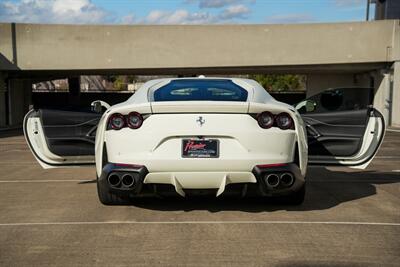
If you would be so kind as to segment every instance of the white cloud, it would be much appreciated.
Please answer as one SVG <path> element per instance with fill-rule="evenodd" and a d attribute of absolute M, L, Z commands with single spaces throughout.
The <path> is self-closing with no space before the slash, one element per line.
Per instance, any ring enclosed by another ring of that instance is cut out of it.
<path fill-rule="evenodd" d="M 227 5 L 234 4 L 240 2 L 240 0 L 200 0 L 199 3 L 199 7 L 202 8 L 218 8 L 223 7 Z"/>
<path fill-rule="evenodd" d="M 154 10 L 150 12 L 144 17 L 138 17 L 132 13 L 128 13 L 124 16 L 117 18 L 110 13 L 97 6 L 90 0 L 17 0 L 15 1 L 7 0 L 0 3 L 0 22 L 7 22 L 30 23 L 56 23 L 79 24 L 113 23 L 128 24 L 135 24 L 139 23 L 152 24 L 201 24 L 224 23 L 233 23 L 237 20 L 241 20 L 246 19 L 251 12 L 247 6 L 240 4 L 226 5 L 230 3 L 250 2 L 255 0 L 194 0 L 205 7 L 225 7 L 213 12 L 202 10 L 195 12 L 191 12 L 185 9 L 181 9 L 169 11 L 165 10 Z"/>
<path fill-rule="evenodd" d="M 215 17 L 207 12 L 200 12 L 190 13 L 189 11 L 182 9 L 174 11 L 153 10 L 147 15 L 143 21 L 143 23 L 152 24 L 207 24 L 215 22 Z"/>
<path fill-rule="evenodd" d="M 266 22 L 271 23 L 302 23 L 311 22 L 315 21 L 315 18 L 310 15 L 311 14 L 301 13 L 292 13 L 294 14 L 279 15 L 275 15 L 267 17 Z"/>
<path fill-rule="evenodd" d="M 137 22 L 136 17 L 134 14 L 129 14 L 124 16 L 120 19 L 120 23 L 123 24 L 135 24 Z"/>
<path fill-rule="evenodd" d="M 66 14 L 70 12 L 76 13 L 81 11 L 81 9 L 88 5 L 90 5 L 91 4 L 86 1 L 88 0 L 55 0 L 53 3 L 52 8 L 53 12 L 59 14 Z"/>
<path fill-rule="evenodd" d="M 248 17 L 248 16 L 251 12 L 249 8 L 247 6 L 243 5 L 232 5 L 234 6 L 229 6 L 223 10 L 223 11 L 219 16 L 220 19 L 223 20 L 240 19 L 244 19 Z"/>
<path fill-rule="evenodd" d="M 198 3 L 199 8 L 219 8 L 231 5 L 236 4 L 246 3 L 255 2 L 255 0 L 186 0 L 187 3 Z"/>
<path fill-rule="evenodd" d="M 140 21 L 141 23 L 152 24 L 208 24 L 229 22 L 233 22 L 237 19 L 246 19 L 251 12 L 249 8 L 243 5 L 235 5 L 227 7 L 217 14 L 213 14 L 208 12 L 190 12 L 184 9 L 180 9 L 175 11 L 155 10 L 151 11 L 145 18 Z"/>
<path fill-rule="evenodd" d="M 46 23 L 72 23 L 76 24 L 89 23 L 95 23 L 106 22 L 108 14 L 103 10 L 92 3 L 91 0 L 20 0 L 16 2 L 7 1 L 0 4 L 0 21 L 7 22 Z"/>

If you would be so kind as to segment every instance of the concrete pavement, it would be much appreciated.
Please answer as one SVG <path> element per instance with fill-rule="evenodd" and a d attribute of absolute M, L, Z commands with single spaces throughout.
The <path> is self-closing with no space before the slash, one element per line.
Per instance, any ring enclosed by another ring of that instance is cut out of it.
<path fill-rule="evenodd" d="M 380 152 L 369 168 L 363 171 L 344 168 L 310 168 L 308 176 L 308 187 L 305 203 L 298 207 L 284 206 L 259 200 L 221 199 L 198 199 L 194 200 L 172 199 L 162 200 L 156 199 L 142 200 L 130 206 L 102 206 L 97 199 L 94 168 L 42 170 L 33 158 L 22 137 L 16 133 L 0 139 L 0 266 L 57 266 L 180 265 L 201 265 L 258 266 L 262 265 L 287 266 L 398 266 L 400 257 L 400 132 L 388 132 Z"/>

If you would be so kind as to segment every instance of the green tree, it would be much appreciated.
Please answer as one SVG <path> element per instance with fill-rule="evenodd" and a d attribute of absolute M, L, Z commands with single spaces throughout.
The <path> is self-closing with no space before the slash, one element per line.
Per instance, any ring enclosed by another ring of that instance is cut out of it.
<path fill-rule="evenodd" d="M 305 75 L 281 74 L 255 74 L 253 75 L 249 75 L 249 78 L 253 79 L 260 83 L 267 91 L 272 92 L 276 92 L 299 91 L 305 91 L 306 79 Z"/>
<path fill-rule="evenodd" d="M 113 83 L 113 85 L 114 89 L 120 91 L 127 90 L 127 84 L 130 83 L 135 83 L 136 79 L 137 79 L 135 75 L 108 75 L 110 76 L 105 76 L 105 79 L 108 81 Z"/>

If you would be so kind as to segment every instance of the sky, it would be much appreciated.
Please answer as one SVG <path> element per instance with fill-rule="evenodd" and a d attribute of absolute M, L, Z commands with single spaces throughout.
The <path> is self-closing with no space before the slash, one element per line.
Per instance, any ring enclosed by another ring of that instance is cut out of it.
<path fill-rule="evenodd" d="M 236 23 L 247 24 L 261 24 L 270 23 L 274 24 L 287 23 L 310 23 L 356 21 L 364 21 L 366 14 L 366 0 L 0 0 L 0 22 L 72 24 L 232 24 Z"/>

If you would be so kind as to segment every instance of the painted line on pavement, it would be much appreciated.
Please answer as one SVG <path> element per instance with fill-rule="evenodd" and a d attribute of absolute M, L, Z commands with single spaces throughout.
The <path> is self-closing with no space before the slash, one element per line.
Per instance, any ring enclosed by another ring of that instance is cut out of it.
<path fill-rule="evenodd" d="M 313 183 L 313 182 L 324 183 L 324 182 L 329 183 L 335 183 L 339 182 L 344 183 L 368 182 L 372 183 L 385 182 L 400 182 L 400 176 L 399 179 L 393 178 L 395 179 L 376 179 L 372 180 L 364 179 L 351 179 L 353 180 L 348 179 L 338 180 L 340 179 L 332 180 L 313 180 L 311 179 L 307 181 Z M 63 180 L 49 179 L 47 180 L 0 180 L 0 183 L 40 183 L 61 182 L 92 182 L 96 180 L 80 179 L 65 179 Z M 400 172 L 400 170 L 393 170 L 396 171 Z"/>
<path fill-rule="evenodd" d="M 29 162 L 8 162 L 4 161 L 6 162 L 0 162 L 0 165 L 18 165 L 16 166 L 21 165 L 36 165 L 41 166 L 36 162 L 35 161 Z"/>
<path fill-rule="evenodd" d="M 356 222 L 334 221 L 72 221 L 70 222 L 42 222 L 0 223 L 0 227 L 13 226 L 37 226 L 78 225 L 102 225 L 125 224 L 163 224 L 167 225 L 182 224 L 289 224 L 304 225 L 308 224 L 333 225 L 355 225 L 378 226 L 400 226 L 400 223 L 390 222 Z"/>
<path fill-rule="evenodd" d="M 378 179 L 370 180 L 366 179 L 348 180 L 345 179 L 341 180 L 307 180 L 307 182 L 312 182 L 310 183 L 316 182 L 321 183 L 319 182 L 334 183 L 340 182 L 343 183 L 349 183 L 366 182 L 372 183 L 387 182 L 400 182 L 400 176 L 398 179 L 394 178 L 395 179 Z"/>
<path fill-rule="evenodd" d="M 77 180 L 72 179 L 68 180 L 0 180 L 0 183 L 41 183 L 58 182 L 92 182 L 95 180 Z"/>
<path fill-rule="evenodd" d="M 386 131 L 391 132 L 400 132 L 400 129 L 391 129 L 387 128 Z"/>

